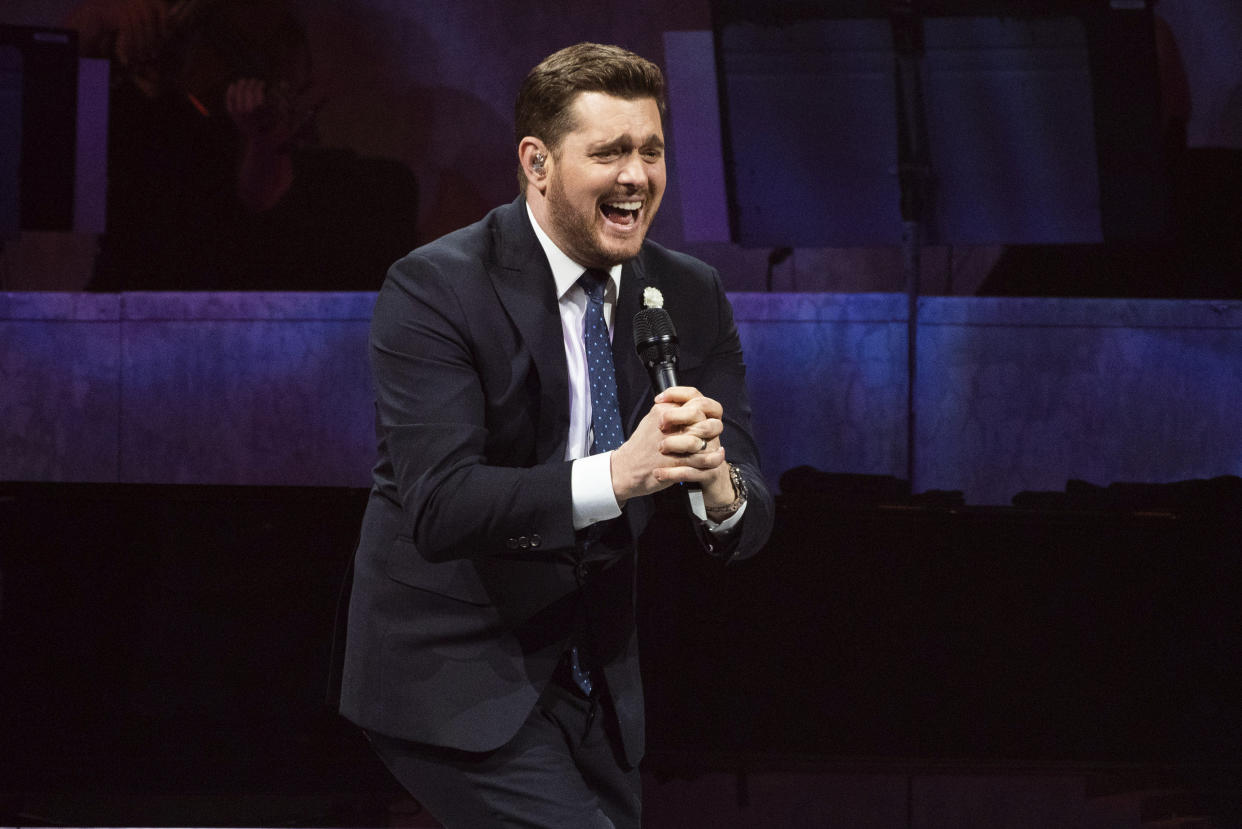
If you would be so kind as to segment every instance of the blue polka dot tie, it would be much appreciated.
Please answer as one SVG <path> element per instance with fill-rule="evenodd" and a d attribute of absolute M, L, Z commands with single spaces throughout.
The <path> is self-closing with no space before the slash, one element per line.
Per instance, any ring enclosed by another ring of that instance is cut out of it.
<path fill-rule="evenodd" d="M 624 441 L 619 410 L 613 356 L 603 304 L 607 273 L 589 268 L 577 281 L 587 295 L 588 301 L 583 323 L 583 333 L 592 404 L 592 439 L 589 451 L 594 454 L 615 449 Z M 584 694 L 591 696 L 593 683 L 589 672 L 583 668 L 578 647 L 574 646 L 569 651 L 570 669 L 574 681 Z"/>
<path fill-rule="evenodd" d="M 607 324 L 604 314 L 604 290 L 608 275 L 603 271 L 589 269 L 577 280 L 588 296 L 588 303 L 583 322 L 583 332 L 591 395 L 593 439 L 590 448 L 591 454 L 608 451 L 619 447 L 624 439 L 617 397 L 615 370 Z"/>

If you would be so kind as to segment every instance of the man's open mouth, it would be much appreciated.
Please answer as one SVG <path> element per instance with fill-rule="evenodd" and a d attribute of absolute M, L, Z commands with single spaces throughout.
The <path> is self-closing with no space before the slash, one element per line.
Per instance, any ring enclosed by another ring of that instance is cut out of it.
<path fill-rule="evenodd" d="M 605 218 L 614 223 L 627 226 L 635 224 L 638 219 L 638 215 L 643 205 L 642 201 L 635 200 L 631 201 L 616 201 L 603 203 L 600 208 Z"/>

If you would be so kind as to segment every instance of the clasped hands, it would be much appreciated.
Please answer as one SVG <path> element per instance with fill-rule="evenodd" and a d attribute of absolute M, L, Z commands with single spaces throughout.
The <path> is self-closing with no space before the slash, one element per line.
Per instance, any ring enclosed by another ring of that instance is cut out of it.
<path fill-rule="evenodd" d="M 656 492 L 678 483 L 697 483 L 702 487 L 705 505 L 727 504 L 735 498 L 729 477 L 724 448 L 720 444 L 723 410 L 718 402 L 703 395 L 694 387 L 674 386 L 657 395 L 654 404 L 630 437 L 612 453 L 611 472 L 614 493 L 621 507 L 628 499 Z"/>

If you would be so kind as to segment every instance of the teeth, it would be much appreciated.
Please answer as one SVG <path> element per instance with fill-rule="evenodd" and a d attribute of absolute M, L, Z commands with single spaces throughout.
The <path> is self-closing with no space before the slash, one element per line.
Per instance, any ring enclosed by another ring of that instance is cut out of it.
<path fill-rule="evenodd" d="M 609 206 L 618 209 L 632 211 L 639 210 L 642 206 L 642 201 L 631 201 L 629 202 L 612 202 L 608 203 Z"/>

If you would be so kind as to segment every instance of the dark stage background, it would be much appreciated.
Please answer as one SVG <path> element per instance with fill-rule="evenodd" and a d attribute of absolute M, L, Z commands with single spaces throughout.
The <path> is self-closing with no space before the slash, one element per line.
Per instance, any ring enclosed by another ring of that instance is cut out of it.
<path fill-rule="evenodd" d="M 783 768 L 807 759 L 964 762 L 988 769 L 1033 763 L 1070 768 L 1147 767 L 1169 777 L 1196 773 L 1232 780 L 1242 739 L 1239 594 L 1242 584 L 1236 490 L 1216 499 L 1121 501 L 1102 490 L 1036 508 L 968 508 L 883 496 L 884 479 L 867 479 L 874 496 L 828 507 L 818 492 L 780 496 L 777 532 L 760 558 L 726 570 L 708 558 L 675 552 L 687 529 L 683 514 L 666 504 L 643 548 L 640 591 L 653 773 L 687 776 L 767 762 Z M 24 811 L 57 822 L 382 824 L 399 794 L 359 737 L 326 704 L 336 601 L 366 496 L 362 489 L 36 484 L 0 485 L 3 686 L 0 725 L 6 736 L 0 768 L 7 822 Z"/>
<path fill-rule="evenodd" d="M 324 98 L 316 120 L 319 146 L 402 167 L 417 184 L 413 241 L 424 242 L 475 219 L 514 195 L 510 129 L 513 93 L 528 67 L 556 48 L 583 39 L 616 42 L 668 64 L 675 83 L 686 84 L 668 48 L 668 35 L 712 31 L 715 7 L 745 7 L 746 3 L 701 0 L 672 4 L 646 0 L 631 6 L 497 3 L 438 0 L 411 4 L 358 0 L 293 0 L 292 6 L 307 27 L 316 95 Z M 1104 37 L 1093 53 L 1102 82 L 1095 95 L 1105 128 L 1117 131 L 1099 138 L 1114 149 L 1100 159 L 1110 176 L 1128 176 L 1152 162 L 1151 131 L 1159 130 L 1170 180 L 1168 234 L 1156 244 L 1016 246 L 1008 239 L 941 239 L 924 252 L 924 293 L 956 295 L 1238 296 L 1236 227 L 1242 145 L 1242 7 L 1229 0 L 1163 0 L 1153 3 L 1066 0 L 1026 3 L 1009 0 L 938 0 L 916 4 L 933 11 L 965 9 L 995 23 L 994 15 L 1093 9 L 1105 33 L 1121 33 L 1152 9 L 1155 28 L 1155 67 L 1149 41 L 1130 45 Z M 717 112 L 690 88 L 681 99 L 673 88 L 670 189 L 653 234 L 661 241 L 704 258 L 720 268 L 729 291 L 903 291 L 902 252 L 896 243 L 837 239 L 835 248 L 789 236 L 747 246 L 700 225 L 701 197 L 687 178 L 698 174 Z M 80 290 L 92 274 L 99 242 L 97 230 L 68 233 L 27 232 L 5 243 L 0 290 Z M 1004 149 L 1057 144 L 1038 119 L 1009 123 L 1002 118 L 985 137 L 984 153 L 1008 165 Z M 0 24 L 58 26 L 79 0 L 9 0 L 0 11 Z M 318 276 L 311 287 L 377 285 L 382 272 Z M 847 3 L 791 3 L 790 8 L 886 10 L 887 3 L 853 0 Z M 792 100 L 814 100 L 824 89 L 793 77 L 780 86 Z M 763 145 L 771 161 L 814 151 L 795 141 L 793 146 Z M 970 170 L 956 161 L 935 171 L 952 190 Z M 1021 106 L 1003 99 L 966 115 L 992 118 Z M 1143 211 L 1122 192 L 1112 191 L 1112 211 Z M 895 170 L 887 163 L 867 187 L 890 186 Z M 1154 105 L 1160 123 L 1143 125 L 1133 119 Z M 846 103 L 864 109 L 868 98 L 855 95 Z M 388 167 L 387 182 L 398 182 L 400 170 Z M 1158 90 L 1150 91 L 1152 71 L 1159 71 Z M 818 212 L 816 205 L 799 205 L 808 216 Z M 881 70 L 892 72 L 886 55 Z"/>

